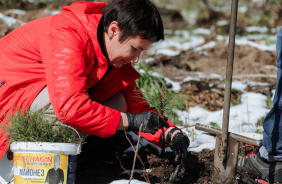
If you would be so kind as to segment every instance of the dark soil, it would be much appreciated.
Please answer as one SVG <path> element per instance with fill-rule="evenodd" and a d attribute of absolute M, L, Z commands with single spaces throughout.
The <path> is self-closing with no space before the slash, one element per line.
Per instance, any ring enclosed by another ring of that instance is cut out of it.
<path fill-rule="evenodd" d="M 128 180 L 131 176 L 126 171 L 130 173 L 131 171 L 134 158 L 134 152 L 124 152 L 124 150 L 130 147 L 130 144 L 124 135 L 124 132 L 120 132 L 110 139 L 103 139 L 94 136 L 88 137 L 87 142 L 83 147 L 82 152 L 78 157 L 77 174 L 76 183 L 81 184 L 106 184 L 118 180 L 124 179 Z M 158 148 L 151 144 L 141 147 L 138 153 L 142 162 L 137 158 L 135 166 L 135 171 L 142 171 L 144 172 L 135 172 L 132 178 L 151 183 L 169 183 L 169 177 L 173 169 L 173 164 L 174 154 L 167 148 L 165 154 L 161 155 Z M 182 168 L 175 183 L 183 184 L 194 183 L 211 183 L 211 179 L 213 168 L 213 151 L 209 150 L 203 150 L 200 152 L 189 152 L 189 155 Z M 242 171 L 236 171 L 236 178 L 239 184 L 251 184 L 256 183 L 255 178 L 249 173 Z M 247 147 L 247 148 L 240 149 L 239 155 L 244 156 L 253 148 Z M 152 171 L 148 172 L 144 171 L 144 166 Z M 136 145 L 129 135 L 128 135 L 132 143 Z"/>

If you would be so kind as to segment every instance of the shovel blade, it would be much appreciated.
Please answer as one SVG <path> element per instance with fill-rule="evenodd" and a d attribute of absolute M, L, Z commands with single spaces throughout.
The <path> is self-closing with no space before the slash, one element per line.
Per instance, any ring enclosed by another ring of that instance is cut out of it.
<path fill-rule="evenodd" d="M 214 165 L 212 177 L 212 183 L 215 184 L 220 183 L 228 184 L 232 184 L 237 183 L 235 178 L 235 174 L 236 170 L 238 157 L 239 143 L 238 141 L 234 139 L 229 136 L 227 153 L 222 153 L 222 139 L 220 135 L 216 136 L 216 144 L 214 156 Z M 226 154 L 226 159 L 224 159 L 224 155 L 222 154 Z"/>

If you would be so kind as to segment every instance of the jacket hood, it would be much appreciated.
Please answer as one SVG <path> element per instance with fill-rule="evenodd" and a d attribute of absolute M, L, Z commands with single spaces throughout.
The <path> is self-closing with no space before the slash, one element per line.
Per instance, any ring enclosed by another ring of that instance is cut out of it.
<path fill-rule="evenodd" d="M 101 12 L 104 7 L 108 5 L 107 4 L 102 2 L 95 2 L 77 1 L 79 2 L 75 2 L 68 6 L 64 6 L 62 9 L 62 12 L 72 12 L 78 19 L 81 23 L 86 29 L 87 30 L 93 30 L 93 28 L 97 29 L 99 22 L 103 14 Z"/>
<path fill-rule="evenodd" d="M 106 58 L 102 53 L 102 51 L 99 44 L 97 36 L 97 30 L 101 17 L 102 19 L 103 13 L 101 13 L 102 9 L 107 6 L 107 3 L 99 2 L 93 2 L 79 1 L 73 3 L 69 6 L 64 6 L 62 9 L 62 13 L 67 12 L 71 12 L 73 16 L 75 24 L 76 23 L 80 23 L 83 28 L 84 26 L 84 28 L 88 34 L 93 44 L 95 53 L 97 58 L 99 62 L 100 67 L 105 68 L 109 67 L 108 66 L 108 62 Z"/>

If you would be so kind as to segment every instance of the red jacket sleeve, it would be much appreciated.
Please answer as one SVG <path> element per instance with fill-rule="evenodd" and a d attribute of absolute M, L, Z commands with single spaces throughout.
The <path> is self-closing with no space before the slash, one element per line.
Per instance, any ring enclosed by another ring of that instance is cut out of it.
<path fill-rule="evenodd" d="M 128 112 L 131 113 L 138 113 L 146 111 L 152 111 L 158 113 L 155 109 L 149 106 L 147 102 L 143 99 L 143 96 L 140 90 L 136 85 L 137 84 L 132 84 L 134 85 L 128 86 L 122 90 L 122 92 L 124 95 L 126 99 L 128 107 Z M 155 134 L 145 133 L 141 133 L 141 137 L 145 138 L 145 139 L 154 144 L 160 146 L 162 145 L 161 138 L 163 134 L 163 132 L 160 128 Z M 175 126 L 169 119 L 168 121 L 169 125 L 173 127 L 175 127 Z M 167 128 L 164 127 L 164 131 L 166 131 Z M 137 133 L 139 132 L 134 132 Z"/>
<path fill-rule="evenodd" d="M 76 28 L 68 26 L 62 21 L 60 22 L 56 22 L 51 28 L 50 34 L 44 42 L 43 61 L 45 65 L 47 85 L 51 103 L 52 103 L 56 116 L 65 123 L 81 131 L 101 137 L 105 138 L 114 135 L 119 124 L 120 120 L 120 112 L 102 105 L 94 101 L 91 101 L 86 94 L 88 89 L 86 83 L 89 72 L 89 68 L 87 68 L 86 59 L 86 47 L 90 44 L 88 35 Z"/>

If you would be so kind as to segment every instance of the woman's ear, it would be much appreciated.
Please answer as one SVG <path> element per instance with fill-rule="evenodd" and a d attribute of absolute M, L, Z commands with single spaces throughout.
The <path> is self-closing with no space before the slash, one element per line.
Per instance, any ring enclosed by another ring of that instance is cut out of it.
<path fill-rule="evenodd" d="M 110 40 L 111 40 L 115 37 L 118 36 L 119 39 L 120 28 L 119 30 L 118 22 L 117 21 L 113 21 L 113 23 L 112 21 L 108 28 L 108 33 L 107 31 Z"/>

